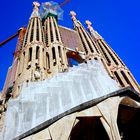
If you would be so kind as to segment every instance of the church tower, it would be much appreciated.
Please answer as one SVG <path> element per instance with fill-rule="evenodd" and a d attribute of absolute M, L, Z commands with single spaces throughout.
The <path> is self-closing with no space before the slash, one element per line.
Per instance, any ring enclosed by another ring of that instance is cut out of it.
<path fill-rule="evenodd" d="M 106 63 L 108 67 L 112 74 L 111 76 L 111 78 L 113 74 L 114 80 L 115 78 L 118 82 L 120 86 L 121 87 L 125 87 L 130 86 L 135 89 L 135 90 L 139 92 L 140 90 L 139 86 L 135 79 L 128 68 L 126 66 L 119 57 L 114 51 L 106 42 L 97 32 L 98 31 L 95 31 L 91 25 L 93 24 L 91 22 L 87 20 L 86 22 L 87 26 L 87 27 L 89 31 L 100 51 L 100 52 L 106 61 Z"/>
<path fill-rule="evenodd" d="M 82 47 L 81 48 L 77 48 L 80 50 L 85 52 L 86 56 L 86 60 L 90 60 L 92 59 L 101 61 L 105 68 L 109 74 L 109 75 L 113 75 L 112 74 L 108 68 L 108 67 L 105 60 L 100 51 L 97 44 L 96 43 L 91 36 L 86 30 L 80 22 L 80 21 L 76 19 L 76 13 L 73 11 L 71 11 L 70 14 L 71 15 L 74 26 L 74 28 L 77 32 L 80 38 L 82 43 Z"/>
<path fill-rule="evenodd" d="M 44 4 L 44 6 L 47 6 L 47 11 L 48 9 L 47 15 L 45 12 L 45 16 L 41 18 L 40 14 L 39 13 L 39 8 L 40 4 L 37 2 L 33 2 L 34 8 L 30 18 L 29 22 L 23 42 L 21 49 L 20 47 L 19 61 L 18 72 L 18 76 L 15 82 L 14 89 L 13 94 L 14 92 L 14 96 L 16 96 L 20 89 L 20 84 L 24 83 L 22 82 L 27 82 L 43 80 L 47 77 L 52 77 L 55 73 L 66 71 L 68 67 L 68 63 L 66 55 L 66 50 L 64 45 L 63 45 L 58 26 L 57 22 L 58 16 L 55 8 L 54 10 L 50 5 Z"/>
<path fill-rule="evenodd" d="M 14 93 L 13 91 L 15 97 L 18 92 L 19 92 L 20 86 L 21 83 L 26 82 L 42 80 L 47 76 L 47 74 L 44 68 L 43 61 L 45 61 L 44 56 L 42 55 L 45 48 L 45 42 L 43 30 L 40 16 L 38 6 L 39 8 L 40 4 L 36 2 L 33 3 L 34 7 L 34 8 L 30 18 L 29 22 L 24 38 L 22 46 L 20 49 L 19 60 L 19 66 L 17 67 L 18 75 L 17 79 L 16 79 L 14 87 Z"/>
<path fill-rule="evenodd" d="M 73 11 L 71 11 L 70 14 L 71 15 L 74 26 L 74 28 L 78 33 L 80 37 L 82 44 L 82 48 L 78 48 L 80 49 L 86 53 L 86 55 L 88 58 L 89 59 L 95 58 L 99 56 L 99 51 L 95 43 L 92 39 L 90 35 L 88 33 L 84 28 L 80 22 L 80 20 L 79 22 L 76 18 L 76 13 Z"/>
<path fill-rule="evenodd" d="M 45 7 L 47 11 L 48 12 L 44 14 L 46 15 L 41 18 L 43 18 L 42 23 L 43 21 L 45 35 L 46 51 L 46 56 L 47 64 L 46 62 L 47 72 L 51 75 L 52 75 L 56 73 L 66 71 L 68 67 L 68 63 L 66 55 L 66 49 L 62 41 L 59 30 L 57 21 L 58 19 L 58 13 L 55 11 L 58 10 L 52 7 L 51 3 L 44 3 L 44 7 Z"/>

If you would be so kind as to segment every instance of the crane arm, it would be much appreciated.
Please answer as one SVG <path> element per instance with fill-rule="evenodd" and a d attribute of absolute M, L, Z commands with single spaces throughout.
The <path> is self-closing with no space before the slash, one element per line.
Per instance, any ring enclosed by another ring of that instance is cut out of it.
<path fill-rule="evenodd" d="M 5 40 L 1 42 L 0 43 L 0 47 L 1 47 L 8 42 L 19 35 L 19 31 L 17 32 Z"/>
<path fill-rule="evenodd" d="M 62 7 L 67 4 L 67 3 L 71 1 L 72 0 L 64 0 L 63 2 L 59 4 L 60 6 L 61 7 Z"/>

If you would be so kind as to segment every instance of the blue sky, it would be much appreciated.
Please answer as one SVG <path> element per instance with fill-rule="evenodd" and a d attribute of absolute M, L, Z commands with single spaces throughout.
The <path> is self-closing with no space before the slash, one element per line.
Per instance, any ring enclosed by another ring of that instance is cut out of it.
<path fill-rule="evenodd" d="M 99 32 L 108 43 L 116 52 L 125 63 L 131 71 L 140 84 L 140 78 L 139 74 L 140 70 L 140 34 L 139 36 L 140 28 L 140 0 L 116 0 L 118 1 L 108 0 L 71 0 L 72 1 L 63 7 L 64 13 L 64 17 L 63 21 L 59 21 L 60 24 L 68 27 L 72 28 L 72 22 L 68 12 L 73 9 L 77 14 L 77 18 L 85 25 L 85 20 L 89 19 L 93 22 L 93 27 Z M 9 36 L 13 34 L 22 26 L 27 24 L 32 11 L 32 4 L 33 0 L 5 0 L 7 1 L 2 0 L 0 6 L 0 41 L 5 39 Z M 12 64 L 13 54 L 16 44 L 16 39 L 15 39 L 3 46 L 0 50 L 0 90 L 2 89 L 5 79 L 8 67 Z M 53 0 L 59 3 L 64 0 Z M 46 1 L 39 0 L 40 3 Z"/>

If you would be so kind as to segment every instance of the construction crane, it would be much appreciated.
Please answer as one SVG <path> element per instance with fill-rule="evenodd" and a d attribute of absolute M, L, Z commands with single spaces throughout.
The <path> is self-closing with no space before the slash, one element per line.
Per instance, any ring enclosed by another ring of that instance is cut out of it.
<path fill-rule="evenodd" d="M 71 1 L 72 0 L 64 0 L 63 2 L 59 4 L 60 6 L 61 7 L 62 7 Z"/>
<path fill-rule="evenodd" d="M 22 44 L 26 30 L 26 28 L 25 27 L 21 27 L 17 32 L 6 39 L 4 41 L 0 42 L 0 49 L 2 47 L 7 43 L 16 37 L 19 36 L 18 39 L 17 45 L 16 46 L 16 50 L 14 54 L 16 57 L 18 53 Z M 69 2 L 71 1 L 69 0 L 64 0 L 63 2 L 59 3 L 60 7 L 62 7 L 68 3 Z"/>
<path fill-rule="evenodd" d="M 19 52 L 20 49 L 23 41 L 26 30 L 26 29 L 27 28 L 23 27 L 21 28 L 14 34 L 9 37 L 5 40 L 0 43 L 0 47 L 1 47 L 13 39 L 18 36 L 18 39 L 16 47 L 16 51 L 14 53 L 15 58 L 16 57 L 18 52 Z"/>
<path fill-rule="evenodd" d="M 25 33 L 25 29 L 26 31 L 25 27 L 21 27 L 17 32 L 6 39 L 4 41 L 0 42 L 0 47 L 1 47 L 16 37 L 19 36 L 18 40 L 20 41 L 20 39 L 22 39 Z"/>
<path fill-rule="evenodd" d="M 19 32 L 18 30 L 17 32 L 5 40 L 0 43 L 0 47 L 1 47 L 14 38 L 18 36 Z"/>
<path fill-rule="evenodd" d="M 14 57 L 18 57 L 21 49 L 24 38 L 26 32 L 26 28 L 25 27 L 21 27 L 18 32 L 19 33 L 18 36 L 18 40 L 16 45 L 16 49 L 14 53 Z"/>

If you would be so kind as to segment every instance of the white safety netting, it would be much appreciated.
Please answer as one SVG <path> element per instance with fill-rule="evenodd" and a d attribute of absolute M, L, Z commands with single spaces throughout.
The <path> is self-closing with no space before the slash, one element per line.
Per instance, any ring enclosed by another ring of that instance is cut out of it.
<path fill-rule="evenodd" d="M 47 14 L 52 14 L 56 16 L 58 16 L 56 17 L 60 20 L 63 20 L 63 15 L 64 11 L 63 11 L 58 3 L 51 1 L 50 2 L 46 2 L 41 4 L 40 12 L 41 18 L 45 18 L 49 15 Z"/>
<path fill-rule="evenodd" d="M 53 78 L 38 82 L 34 82 L 26 84 L 23 84 L 20 95 L 17 99 L 11 99 L 8 104 L 8 109 L 6 114 L 6 118 L 4 128 L 0 140 L 9 140 L 21 134 L 54 117 L 82 103 L 101 97 L 119 89 L 117 83 L 109 77 L 102 64 L 98 61 L 88 61 L 87 65 L 84 63 L 74 67 L 70 68 L 68 72 L 60 73 L 53 77 Z"/>

